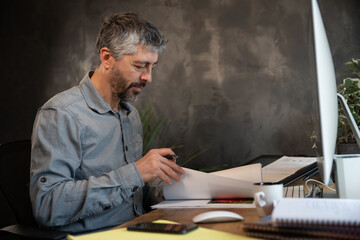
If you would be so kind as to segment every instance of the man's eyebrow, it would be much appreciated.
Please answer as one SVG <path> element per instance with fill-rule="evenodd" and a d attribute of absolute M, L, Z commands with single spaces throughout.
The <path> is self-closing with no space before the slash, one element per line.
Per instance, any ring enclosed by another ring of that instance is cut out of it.
<path fill-rule="evenodd" d="M 141 64 L 151 65 L 152 63 L 147 61 L 135 60 L 134 63 Z M 155 63 L 152 64 L 155 65 L 159 62 L 157 60 Z"/>

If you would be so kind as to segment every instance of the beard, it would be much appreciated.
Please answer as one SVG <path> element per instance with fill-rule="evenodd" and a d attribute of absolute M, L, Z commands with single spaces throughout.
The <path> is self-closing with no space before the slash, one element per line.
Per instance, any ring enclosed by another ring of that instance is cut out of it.
<path fill-rule="evenodd" d="M 137 97 L 137 95 L 141 92 L 131 91 L 131 88 L 136 87 L 145 87 L 147 83 L 141 82 L 134 82 L 129 85 L 127 84 L 131 81 L 124 76 L 120 70 L 120 69 L 114 66 L 111 73 L 110 74 L 110 83 L 113 90 L 113 94 L 114 94 L 119 98 L 120 102 L 132 102 L 136 101 Z"/>

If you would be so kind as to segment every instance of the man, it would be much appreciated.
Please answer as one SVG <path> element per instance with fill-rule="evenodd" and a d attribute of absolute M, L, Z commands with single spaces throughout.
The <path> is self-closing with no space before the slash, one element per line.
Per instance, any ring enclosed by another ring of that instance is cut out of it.
<path fill-rule="evenodd" d="M 167 148 L 152 150 L 142 157 L 142 126 L 138 111 L 130 104 L 142 91 L 146 84 L 152 82 L 152 70 L 158 60 L 158 55 L 165 48 L 166 40 L 155 26 L 132 13 L 117 14 L 105 19 L 98 35 L 97 46 L 100 62 L 96 70 L 85 75 L 79 85 L 56 95 L 40 108 L 36 117 L 32 137 L 32 148 L 30 194 L 35 220 L 42 226 L 70 232 L 80 232 L 114 226 L 130 220 L 143 213 L 143 185 L 153 179 L 159 178 L 170 184 L 172 179 L 180 181 L 179 175 L 184 173 L 183 169 L 173 161 L 164 157 L 175 153 Z"/>

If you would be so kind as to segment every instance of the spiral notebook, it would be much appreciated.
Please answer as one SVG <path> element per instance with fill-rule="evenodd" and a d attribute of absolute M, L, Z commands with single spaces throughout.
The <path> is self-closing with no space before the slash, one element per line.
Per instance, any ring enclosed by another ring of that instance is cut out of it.
<path fill-rule="evenodd" d="M 243 227 L 247 236 L 268 239 L 287 239 L 291 238 L 312 239 L 360 239 L 360 200 L 342 199 L 309 198 L 297 199 L 281 199 L 273 211 L 272 215 L 262 219 L 257 223 L 244 223 Z"/>
<path fill-rule="evenodd" d="M 337 228 L 335 229 L 324 228 L 322 229 L 318 229 L 310 228 L 312 229 L 305 228 L 277 227 L 267 224 L 247 223 L 243 223 L 243 228 L 247 236 L 256 238 L 267 239 L 287 240 L 290 239 L 360 239 L 360 230 L 355 228 L 347 229 L 348 228 L 342 229 Z"/>
<path fill-rule="evenodd" d="M 274 226 L 285 227 L 301 227 L 324 226 L 330 226 L 334 225 L 341 226 L 355 226 L 360 227 L 360 200 L 352 199 L 309 198 L 297 199 L 288 199 L 286 198 L 279 201 L 272 214 L 271 221 Z"/>

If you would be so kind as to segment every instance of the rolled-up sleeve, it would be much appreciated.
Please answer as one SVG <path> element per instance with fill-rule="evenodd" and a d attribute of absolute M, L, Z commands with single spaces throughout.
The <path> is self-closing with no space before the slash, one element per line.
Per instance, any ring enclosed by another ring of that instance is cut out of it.
<path fill-rule="evenodd" d="M 112 170 L 96 175 L 77 177 L 82 173 L 81 169 L 84 153 L 84 146 L 82 143 L 86 141 L 86 130 L 82 123 L 69 111 L 65 108 L 48 107 L 40 109 L 35 120 L 32 138 L 32 143 L 30 195 L 35 219 L 40 225 L 49 226 L 56 226 L 67 225 L 85 218 L 101 214 L 111 208 L 117 207 L 122 204 L 124 200 L 129 199 L 134 192 L 139 188 L 143 187 L 144 183 L 134 161 Z"/>

